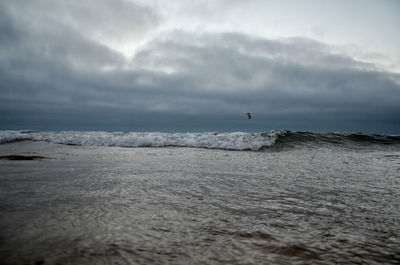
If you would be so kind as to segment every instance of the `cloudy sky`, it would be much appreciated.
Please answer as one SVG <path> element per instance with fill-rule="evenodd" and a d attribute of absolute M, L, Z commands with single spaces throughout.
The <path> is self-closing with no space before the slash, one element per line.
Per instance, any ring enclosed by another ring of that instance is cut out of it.
<path fill-rule="evenodd" d="M 0 129 L 83 130 L 182 131 L 265 131 L 273 129 L 324 131 L 355 131 L 400 134 L 400 1 L 392 0 L 286 0 L 176 0 L 172 1 L 152 0 L 1 0 L 0 5 Z M 253 119 L 247 120 L 246 112 L 253 112 Z"/>

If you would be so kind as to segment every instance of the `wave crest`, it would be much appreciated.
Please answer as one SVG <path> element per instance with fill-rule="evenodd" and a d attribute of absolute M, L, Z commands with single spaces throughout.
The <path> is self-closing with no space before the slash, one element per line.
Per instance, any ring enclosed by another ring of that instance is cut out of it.
<path fill-rule="evenodd" d="M 284 131 L 273 131 L 266 133 L 244 133 L 240 132 L 228 133 L 166 133 L 152 132 L 146 133 L 124 132 L 78 132 L 72 131 L 50 132 L 34 132 L 12 131 L 4 131 L 0 133 L 0 143 L 7 143 L 26 140 L 39 141 L 43 141 L 62 144 L 84 146 L 109 146 L 132 147 L 165 147 L 169 146 L 182 147 L 208 148 L 213 149 L 240 150 L 259 150 L 266 147 L 272 146 L 275 142 L 279 135 L 284 134 Z"/>

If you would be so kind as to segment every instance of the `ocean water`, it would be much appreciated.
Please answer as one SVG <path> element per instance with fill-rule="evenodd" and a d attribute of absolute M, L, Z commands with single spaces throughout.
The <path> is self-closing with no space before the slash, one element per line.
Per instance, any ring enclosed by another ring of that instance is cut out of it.
<path fill-rule="evenodd" d="M 260 133 L 148 133 L 1 131 L 0 136 L 0 264 L 400 264 L 400 136 L 276 131 Z"/>

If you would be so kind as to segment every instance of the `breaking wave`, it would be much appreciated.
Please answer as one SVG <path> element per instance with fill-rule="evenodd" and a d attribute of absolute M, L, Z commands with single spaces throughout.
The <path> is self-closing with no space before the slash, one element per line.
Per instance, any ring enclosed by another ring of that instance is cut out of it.
<path fill-rule="evenodd" d="M 165 147 L 169 146 L 182 147 L 190 147 L 217 149 L 240 150 L 256 150 L 273 145 L 279 135 L 285 133 L 284 131 L 272 131 L 268 133 L 243 133 L 239 132 L 231 133 L 170 133 L 150 132 L 146 133 L 128 132 L 78 132 L 74 131 L 46 132 L 2 131 L 0 134 L 0 143 L 8 143 L 18 141 L 30 140 L 35 141 L 43 141 L 62 144 L 84 146 L 109 146 L 132 147 Z"/>
<path fill-rule="evenodd" d="M 330 144 L 343 145 L 351 144 L 353 146 L 377 144 L 381 145 L 400 144 L 400 136 L 396 136 L 354 133 L 345 134 L 339 133 L 323 133 L 301 132 L 293 132 L 285 130 L 276 130 L 264 133 L 245 133 L 241 132 L 223 133 L 175 133 L 145 132 L 141 133 L 135 132 L 91 132 L 69 131 L 50 132 L 40 131 L 0 131 L 0 144 L 22 141 L 43 141 L 61 144 L 83 146 L 108 146 L 131 147 L 186 147 L 215 149 L 238 150 L 261 150 L 271 148 L 288 148 L 296 146 L 318 146 Z"/>

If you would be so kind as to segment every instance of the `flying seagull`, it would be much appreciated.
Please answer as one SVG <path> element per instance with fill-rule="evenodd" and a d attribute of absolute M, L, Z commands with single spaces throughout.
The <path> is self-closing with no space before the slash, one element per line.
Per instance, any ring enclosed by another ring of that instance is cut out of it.
<path fill-rule="evenodd" d="M 248 117 L 248 119 L 251 119 L 252 115 L 251 113 L 246 113 Z"/>

